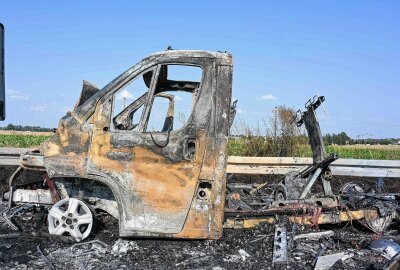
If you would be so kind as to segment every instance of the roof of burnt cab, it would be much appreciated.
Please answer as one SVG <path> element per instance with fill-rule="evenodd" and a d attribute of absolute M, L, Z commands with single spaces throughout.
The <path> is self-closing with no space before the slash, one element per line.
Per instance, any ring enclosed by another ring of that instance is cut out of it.
<path fill-rule="evenodd" d="M 145 60 L 157 58 L 159 59 L 162 58 L 207 58 L 218 59 L 225 64 L 230 65 L 232 65 L 232 55 L 226 52 L 216 52 L 201 50 L 175 50 L 171 49 L 173 50 L 167 50 L 154 53 L 147 57 L 141 61 Z"/>
<path fill-rule="evenodd" d="M 104 95 L 109 91 L 131 76 L 136 71 L 148 68 L 155 64 L 174 62 L 175 58 L 179 62 L 185 64 L 185 59 L 191 60 L 196 59 L 212 59 L 222 65 L 229 66 L 233 66 L 233 58 L 231 54 L 224 52 L 216 52 L 197 50 L 168 50 L 154 53 L 138 62 L 138 63 L 128 69 L 105 86 L 83 104 L 77 108 L 76 107 L 75 115 L 85 120 L 94 110 L 95 103 Z"/>

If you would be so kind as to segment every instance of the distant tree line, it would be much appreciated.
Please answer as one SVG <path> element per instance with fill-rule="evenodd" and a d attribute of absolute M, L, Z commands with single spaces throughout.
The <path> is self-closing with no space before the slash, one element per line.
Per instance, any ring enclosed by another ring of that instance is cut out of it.
<path fill-rule="evenodd" d="M 323 136 L 324 141 L 325 145 L 336 145 L 357 144 L 364 144 L 377 145 L 375 144 L 385 145 L 398 144 L 400 140 L 400 139 L 396 138 L 378 139 L 364 138 L 366 139 L 353 139 L 350 137 L 344 132 L 341 132 L 337 134 L 333 133 L 334 134 L 327 134 Z"/>
<path fill-rule="evenodd" d="M 324 143 L 327 145 L 334 145 L 332 144 L 339 145 L 343 145 L 350 144 L 352 140 L 345 132 L 341 132 L 337 134 L 333 133 L 334 134 L 328 134 L 324 135 L 323 140 L 324 138 Z"/>
<path fill-rule="evenodd" d="M 26 126 L 9 124 L 5 127 L 0 127 L 0 130 L 5 130 L 22 131 L 26 131 L 43 132 L 53 132 L 53 130 L 52 128 L 48 128 L 37 126 Z"/>

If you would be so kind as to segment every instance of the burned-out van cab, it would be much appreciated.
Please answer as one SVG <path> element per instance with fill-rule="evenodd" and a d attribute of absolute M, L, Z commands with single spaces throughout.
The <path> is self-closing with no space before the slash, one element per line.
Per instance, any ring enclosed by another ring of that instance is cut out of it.
<path fill-rule="evenodd" d="M 200 51 L 167 50 L 147 57 L 112 81 L 101 90 L 86 81 L 74 110 L 62 118 L 55 134 L 41 146 L 38 160 L 42 155 L 42 166 L 64 196 L 99 197 L 103 205 L 99 207 L 111 213 L 119 219 L 120 236 L 196 238 L 219 238 L 222 233 L 226 180 L 227 145 L 228 141 L 232 77 L 232 57 L 229 53 Z M 103 187 L 95 189 L 96 184 Z"/>

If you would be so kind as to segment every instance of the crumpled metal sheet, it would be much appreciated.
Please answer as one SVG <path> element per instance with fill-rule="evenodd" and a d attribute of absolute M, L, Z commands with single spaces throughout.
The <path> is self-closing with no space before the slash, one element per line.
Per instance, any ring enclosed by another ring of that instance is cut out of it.
<path fill-rule="evenodd" d="M 369 249 L 379 252 L 384 257 L 390 260 L 391 259 L 398 253 L 400 252 L 400 245 L 393 241 L 394 240 L 386 239 L 381 239 L 370 242 Z"/>

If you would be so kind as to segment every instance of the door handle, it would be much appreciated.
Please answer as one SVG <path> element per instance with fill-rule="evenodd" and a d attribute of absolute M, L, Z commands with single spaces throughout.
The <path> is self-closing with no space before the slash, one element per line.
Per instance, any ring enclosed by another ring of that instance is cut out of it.
<path fill-rule="evenodd" d="M 186 143 L 185 150 L 185 158 L 188 160 L 194 160 L 196 158 L 197 140 L 196 138 L 189 138 Z"/>

